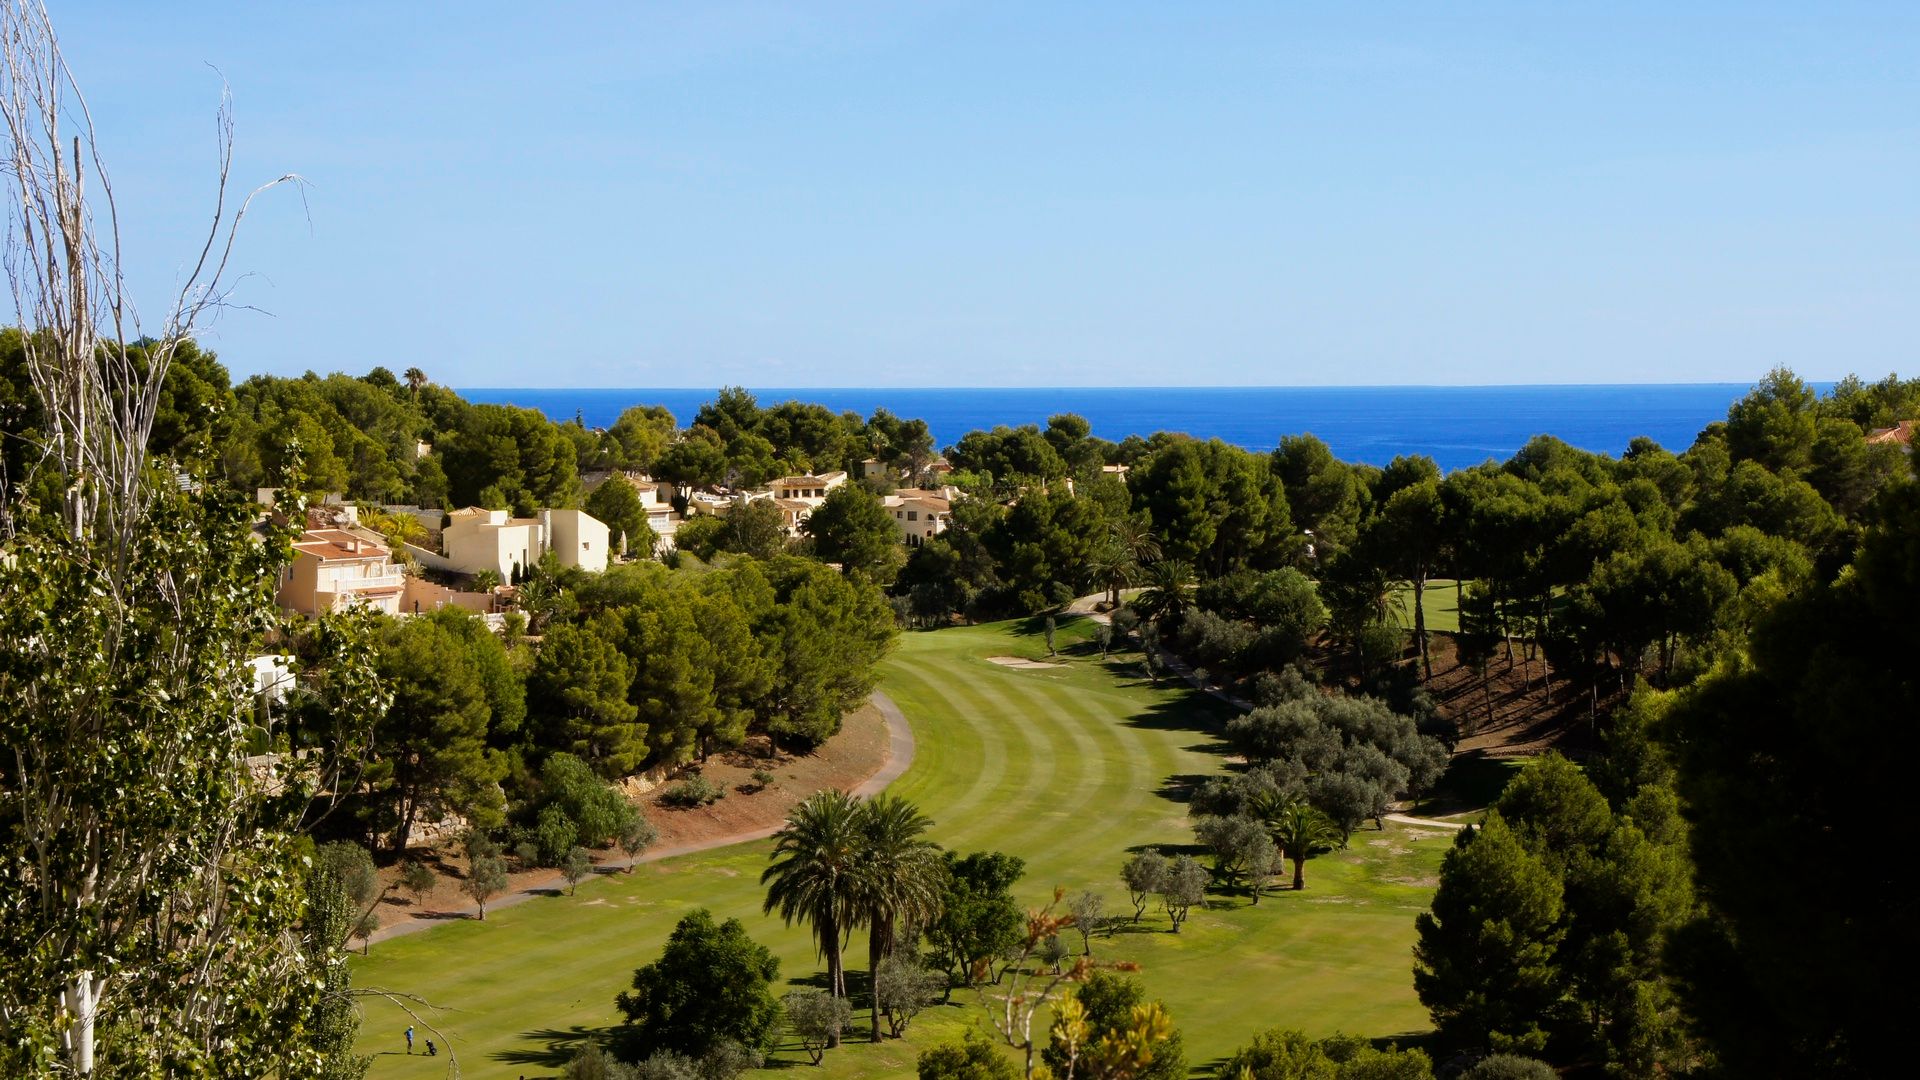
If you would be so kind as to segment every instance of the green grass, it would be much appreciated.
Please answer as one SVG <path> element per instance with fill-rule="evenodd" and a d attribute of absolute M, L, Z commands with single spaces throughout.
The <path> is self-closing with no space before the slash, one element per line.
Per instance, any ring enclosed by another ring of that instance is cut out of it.
<path fill-rule="evenodd" d="M 1457 633 L 1459 629 L 1459 616 L 1455 584 L 1452 579 L 1430 579 L 1423 590 L 1422 599 L 1426 628 L 1430 631 Z M 1411 585 L 1402 585 L 1396 593 L 1403 627 L 1410 630 L 1414 627 L 1414 593 Z"/>
<path fill-rule="evenodd" d="M 914 725 L 919 747 L 914 764 L 894 787 L 936 819 L 935 839 L 957 850 L 998 849 L 1027 859 L 1022 900 L 1038 904 L 1057 886 L 1102 890 L 1112 912 L 1128 907 L 1115 873 L 1131 847 L 1190 843 L 1184 805 L 1168 795 L 1189 779 L 1221 770 L 1213 702 L 1099 663 L 1082 642 L 1090 630 L 1085 620 L 1060 618 L 1056 641 L 1072 658 L 1059 670 L 1019 671 L 987 663 L 985 656 L 1044 654 L 1037 622 L 907 634 L 885 667 L 883 684 Z M 821 970 L 805 932 L 761 915 L 758 876 L 771 845 L 761 841 L 584 882 L 576 897 L 555 896 L 496 911 L 485 922 L 457 921 L 381 944 L 357 966 L 356 985 L 416 994 L 446 1009 L 429 1014 L 459 1050 L 463 1076 L 553 1075 L 578 1040 L 618 1021 L 612 1000 L 636 967 L 651 960 L 679 915 L 697 905 L 740 919 L 781 957 L 783 978 L 802 982 Z M 1167 1001 L 1196 1067 L 1225 1055 L 1263 1028 L 1282 1024 L 1322 1035 L 1338 1029 L 1373 1036 L 1422 1032 L 1429 1024 L 1411 989 L 1412 918 L 1425 907 L 1445 841 L 1390 826 L 1385 834 L 1362 829 L 1349 850 L 1309 862 L 1307 891 L 1271 895 L 1255 908 L 1242 896 L 1218 896 L 1175 936 L 1159 913 L 1095 945 L 1096 958 L 1136 961 L 1150 993 Z M 873 1046 L 855 1040 L 831 1055 L 818 1075 L 853 1078 L 911 1075 L 918 1051 L 984 1021 L 970 991 L 956 991 L 953 1005 L 924 1013 L 906 1039 Z M 376 1000 L 367 1004 L 362 1047 L 377 1057 L 372 1077 L 441 1077 L 448 1059 L 400 1055 L 406 1016 L 397 1006 Z M 865 948 L 855 945 L 848 966 L 862 968 Z M 788 1050 L 775 1063 L 804 1060 Z"/>

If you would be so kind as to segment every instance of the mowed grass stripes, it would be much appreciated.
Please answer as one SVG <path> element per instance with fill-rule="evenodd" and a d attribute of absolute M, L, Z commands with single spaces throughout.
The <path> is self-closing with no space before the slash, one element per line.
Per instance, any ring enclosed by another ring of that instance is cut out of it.
<path fill-rule="evenodd" d="M 1216 733 L 1225 716 L 1211 699 L 1144 681 L 1136 667 L 1075 652 L 1057 668 L 1025 671 L 989 663 L 991 655 L 1041 656 L 1045 647 L 1029 625 L 1000 624 L 907 634 L 884 668 L 882 684 L 914 726 L 918 747 L 913 767 L 893 787 L 935 818 L 935 839 L 959 851 L 998 849 L 1027 859 L 1023 896 L 1042 904 L 1055 886 L 1104 892 L 1109 912 L 1130 911 L 1116 871 L 1133 848 L 1190 844 L 1184 805 L 1175 797 L 1185 784 L 1225 767 Z M 762 915 L 758 879 L 771 843 L 757 842 L 584 881 L 576 897 L 553 896 L 384 943 L 356 966 L 356 985 L 415 995 L 439 1008 L 413 1006 L 442 1030 L 458 1052 L 463 1077 L 553 1076 L 579 1041 L 618 1021 L 612 998 L 657 951 L 679 915 L 699 905 L 741 920 L 781 958 L 783 977 L 804 983 L 821 969 L 807 932 Z M 1310 862 L 1308 891 L 1267 896 L 1257 907 L 1240 896 L 1218 896 L 1175 936 L 1157 911 L 1095 944 L 1096 957 L 1140 963 L 1142 980 L 1174 1013 L 1195 1066 L 1204 1066 L 1270 1025 L 1381 1036 L 1422 1031 L 1428 1024 L 1410 988 L 1412 917 L 1425 907 L 1446 838 L 1392 827 L 1356 834 L 1353 849 Z M 857 1040 L 831 1055 L 816 1075 L 850 1077 L 910 1076 L 919 1050 L 986 1021 L 970 994 L 917 1020 L 909 1039 L 873 1046 Z M 407 1014 L 399 1005 L 374 998 L 367 1003 L 362 1050 L 377 1054 L 372 1077 L 446 1076 L 448 1059 L 403 1055 Z M 1063 620 L 1057 637 L 1063 648 L 1085 637 L 1087 626 Z M 849 953 L 850 969 L 864 966 L 863 943 Z M 791 1049 L 778 1056 L 787 1064 L 805 1059 Z"/>

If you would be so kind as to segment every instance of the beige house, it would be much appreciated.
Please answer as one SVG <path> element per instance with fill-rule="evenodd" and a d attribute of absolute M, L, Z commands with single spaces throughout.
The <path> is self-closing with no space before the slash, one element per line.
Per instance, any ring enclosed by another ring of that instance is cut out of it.
<path fill-rule="evenodd" d="M 604 570 L 608 562 L 610 533 L 606 525 L 580 510 L 542 510 L 534 517 L 516 518 L 503 511 L 470 507 L 450 513 L 450 523 L 442 530 L 445 568 L 470 575 L 492 570 L 503 582 L 512 580 L 515 569 L 530 570 L 551 550 L 562 565 L 593 571 Z"/>
<path fill-rule="evenodd" d="M 405 581 L 400 568 L 393 563 L 390 551 L 383 543 L 346 528 L 307 529 L 293 545 L 294 557 L 283 573 L 276 600 L 283 608 L 303 614 L 317 615 L 365 605 L 391 615 L 399 613 L 399 604 Z"/>
<path fill-rule="evenodd" d="M 900 489 L 885 498 L 882 503 L 894 520 L 902 542 L 911 547 L 918 547 L 928 539 L 945 531 L 951 522 L 951 504 L 955 489 L 943 488 L 939 490 L 917 489 Z"/>
<path fill-rule="evenodd" d="M 846 483 L 849 476 L 843 471 L 832 471 L 818 475 L 785 476 L 772 481 L 769 488 L 774 498 L 806 503 L 810 507 L 817 506 L 824 501 L 828 493 Z"/>

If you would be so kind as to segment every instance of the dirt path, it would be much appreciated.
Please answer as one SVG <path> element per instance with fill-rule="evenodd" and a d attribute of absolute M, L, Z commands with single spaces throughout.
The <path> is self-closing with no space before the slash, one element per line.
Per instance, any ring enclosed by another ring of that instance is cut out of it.
<path fill-rule="evenodd" d="M 1386 820 L 1413 826 L 1444 829 L 1450 832 L 1458 832 L 1467 823 L 1422 818 L 1396 813 L 1389 813 L 1384 816 Z"/>
<path fill-rule="evenodd" d="M 851 790 L 853 795 L 864 798 L 881 792 L 909 768 L 917 750 L 913 731 L 896 704 L 883 692 L 875 690 L 870 699 L 883 718 L 888 734 L 888 755 L 877 770 Z M 691 842 L 651 849 L 636 858 L 615 858 L 595 863 L 596 871 L 622 870 L 638 865 L 766 838 L 777 832 L 783 823 L 776 823 Z M 477 904 L 445 910 L 436 910 L 432 917 L 404 919 L 375 931 L 367 941 L 369 945 L 430 928 L 446 921 L 472 918 L 480 912 Z M 565 886 L 564 880 L 557 871 L 524 880 L 518 888 L 487 903 L 488 911 L 517 905 Z"/>

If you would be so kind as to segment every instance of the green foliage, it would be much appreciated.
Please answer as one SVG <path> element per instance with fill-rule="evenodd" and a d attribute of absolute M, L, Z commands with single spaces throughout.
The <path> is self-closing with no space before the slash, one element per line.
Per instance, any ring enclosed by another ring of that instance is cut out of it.
<path fill-rule="evenodd" d="M 1460 1074 L 1461 1080 L 1557 1080 L 1558 1073 L 1546 1063 L 1537 1059 L 1509 1054 L 1492 1054 L 1483 1058 Z"/>
<path fill-rule="evenodd" d="M 557 866 L 574 846 L 578 837 L 578 828 L 568 815 L 563 807 L 549 802 L 539 810 L 532 836 L 536 855 L 542 865 Z"/>
<path fill-rule="evenodd" d="M 1132 1028 L 1135 1009 L 1149 1004 L 1144 989 L 1138 980 L 1097 968 L 1073 992 L 1083 1012 L 1089 1045 L 1109 1036 L 1122 1040 Z M 1152 1056 L 1145 1069 L 1132 1075 L 1134 1080 L 1184 1080 L 1189 1072 L 1179 1031 L 1170 1029 L 1169 1036 L 1151 1044 Z M 1051 1041 L 1042 1053 L 1042 1062 L 1058 1076 L 1065 1076 L 1068 1063 L 1065 1048 Z"/>
<path fill-rule="evenodd" d="M 1480 1047 L 1538 1049 L 1545 1045 L 1547 1025 L 1564 986 L 1554 962 L 1554 953 L 1563 935 L 1563 884 L 1544 861 L 1532 854 L 1495 811 L 1479 829 L 1464 831 L 1443 864 L 1432 910 L 1417 917 L 1415 988 L 1444 1037 Z"/>
<path fill-rule="evenodd" d="M 938 919 L 926 931 L 938 961 L 953 979 L 970 986 L 989 978 L 991 965 L 1019 941 L 1025 926 L 1022 910 L 1011 894 L 1012 887 L 1024 873 L 1024 860 L 999 852 L 976 852 L 962 857 L 950 851 L 945 856 L 948 873 Z"/>
<path fill-rule="evenodd" d="M 470 856 L 467 878 L 462 882 L 462 891 L 478 904 L 479 918 L 484 921 L 487 901 L 507 889 L 508 879 L 505 862 L 496 854 L 476 854 Z"/>
<path fill-rule="evenodd" d="M 851 1006 L 847 1000 L 813 987 L 788 992 L 782 999 L 783 1011 L 798 1043 L 816 1066 L 823 1060 L 826 1049 L 839 1043 L 841 1034 L 851 1019 Z"/>
<path fill-rule="evenodd" d="M 1173 933 L 1179 932 L 1192 907 L 1205 905 L 1209 876 L 1204 868 L 1190 856 L 1183 854 L 1174 857 L 1170 862 L 1159 892 L 1162 905 L 1169 918 Z"/>
<path fill-rule="evenodd" d="M 457 428 L 439 433 L 433 449 L 446 473 L 451 503 L 458 506 L 487 504 L 486 492 L 496 492 L 516 515 L 526 516 L 541 508 L 579 506 L 582 491 L 577 474 L 577 453 L 566 434 L 537 411 L 504 405 L 482 404 L 467 407 L 459 417 Z"/>
<path fill-rule="evenodd" d="M 640 557 L 650 556 L 657 540 L 649 524 L 647 512 L 634 485 L 623 476 L 617 474 L 603 481 L 585 500 L 585 511 L 608 526 L 610 533 L 609 541 L 614 550 Z"/>
<path fill-rule="evenodd" d="M 568 883 L 570 895 L 577 890 L 577 883 L 593 873 L 593 866 L 590 854 L 585 848 L 576 846 L 568 850 L 560 863 L 563 876 Z"/>
<path fill-rule="evenodd" d="M 660 801 L 666 805 L 687 808 L 693 808 L 708 805 L 724 797 L 725 792 L 702 775 L 693 775 L 670 786 L 662 793 Z"/>
<path fill-rule="evenodd" d="M 767 887 L 764 912 L 777 912 L 785 923 L 807 922 L 828 964 L 828 993 L 837 998 L 846 996 L 842 956 L 842 937 L 858 920 L 853 908 L 868 868 L 863 856 L 865 820 L 860 804 L 841 791 L 831 789 L 814 794 L 793 809 L 778 835 L 770 863 L 760 878 Z M 830 1044 L 838 1045 L 837 1031 Z"/>
<path fill-rule="evenodd" d="M 414 896 L 416 905 L 422 904 L 437 882 L 437 876 L 427 865 L 415 860 L 408 860 L 405 865 L 400 880 L 401 887 Z"/>
<path fill-rule="evenodd" d="M 1693 826 L 1691 849 L 1706 910 L 1676 945 L 1672 966 L 1684 983 L 1687 1009 L 1727 1074 L 1859 1075 L 1902 1057 L 1900 1010 L 1912 927 L 1902 914 L 1911 893 L 1888 870 L 1886 845 L 1865 823 L 1895 820 L 1905 782 L 1897 775 L 1916 744 L 1912 725 L 1894 719 L 1913 715 L 1917 697 L 1910 673 L 1920 634 L 1911 605 L 1920 585 L 1920 492 L 1905 484 L 1889 492 L 1849 571 L 1784 603 L 1754 631 L 1749 664 L 1726 667 L 1678 697 L 1666 718 L 1681 794 Z"/>
<path fill-rule="evenodd" d="M 1022 1073 L 1014 1061 L 993 1044 L 976 1033 L 968 1032 L 962 1043 L 948 1043 L 928 1049 L 920 1055 L 917 1065 L 917 1080 L 1018 1080 Z"/>
<path fill-rule="evenodd" d="M 308 1020 L 311 1046 L 320 1064 L 316 1075 L 323 1080 L 360 1080 L 370 1067 L 372 1058 L 353 1052 L 360 1028 L 360 1016 L 351 994 L 351 970 L 344 947 L 360 916 L 362 904 L 353 897 L 358 888 L 341 873 L 343 863 L 351 864 L 350 857 L 318 860 L 307 882 L 302 946 L 320 990 L 316 1004 Z"/>
<path fill-rule="evenodd" d="M 635 1073 L 633 1069 L 617 1060 L 597 1042 L 589 1042 L 571 1056 L 562 1075 L 565 1080 L 633 1080 Z"/>
<path fill-rule="evenodd" d="M 543 763 L 540 772 L 541 808 L 554 808 L 573 826 L 575 839 L 584 847 L 595 848 L 627 835 L 640 815 L 619 787 L 606 783 L 584 762 L 567 753 L 555 753 Z"/>
<path fill-rule="evenodd" d="M 655 1051 L 668 1050 L 692 1056 L 704 1055 L 727 1040 L 752 1049 L 770 1049 L 777 1035 L 780 1007 L 771 990 L 778 975 L 779 963 L 765 947 L 752 941 L 737 918 L 716 925 L 706 909 L 697 909 L 680 919 L 658 960 L 635 971 L 631 990 L 620 994 L 615 1002 L 626 1019 L 619 1033 L 622 1056 L 636 1061 Z"/>
<path fill-rule="evenodd" d="M 384 630 L 378 665 L 380 675 L 393 693 L 393 702 L 374 729 L 375 760 L 368 773 L 370 787 L 381 797 L 384 811 L 381 822 L 392 826 L 392 850 L 404 851 L 418 818 L 446 811 L 462 814 L 485 828 L 502 821 L 504 763 L 487 748 L 492 715 L 486 689 L 464 640 L 440 621 L 429 618 L 395 622 Z"/>
<path fill-rule="evenodd" d="M 342 890 L 344 895 L 354 906 L 363 908 L 370 904 L 380 891 L 377 870 L 371 856 L 364 847 L 351 841 L 337 841 L 322 845 L 316 851 L 314 861 L 316 875 L 323 869 L 328 873 L 329 884 Z"/>
<path fill-rule="evenodd" d="M 256 539 L 249 505 L 212 484 L 196 494 L 136 478 L 137 510 L 108 501 L 78 530 L 8 500 L 6 554 L 0 561 L 0 607 L 8 618 L 0 647 L 0 897 L 1 1017 L 0 1074 L 45 1075 L 62 1067 L 60 992 L 82 970 L 108 982 L 95 1027 L 107 1068 L 144 1075 L 221 1073 L 236 1054 L 263 1071 L 318 1071 L 318 1052 L 305 1035 L 330 976 L 287 954 L 306 914 L 294 834 L 319 777 L 288 762 L 259 773 L 247 766 L 251 737 L 288 738 L 285 728 L 256 729 L 247 661 L 270 626 L 271 594 L 287 551 L 282 532 Z M 363 718 L 383 704 L 357 653 L 343 649 L 338 713 Z M 314 732 L 314 764 L 347 756 L 330 732 Z M 232 986 L 247 988 L 244 1008 L 212 1008 Z"/>
<path fill-rule="evenodd" d="M 843 484 L 829 492 L 825 500 L 811 511 L 801 528 L 813 540 L 815 556 L 824 561 L 841 564 L 844 574 L 860 576 L 882 585 L 891 583 L 905 562 L 905 550 L 893 518 L 877 496 L 854 484 Z"/>
<path fill-rule="evenodd" d="M 1220 1066 L 1217 1075 L 1224 1077 L 1245 1077 L 1251 1080 L 1433 1080 L 1431 1059 L 1421 1050 L 1377 1049 L 1362 1039 L 1339 1034 L 1317 1041 L 1298 1031 L 1276 1028 L 1257 1034 L 1251 1044 L 1238 1050 Z"/>
<path fill-rule="evenodd" d="M 1155 849 L 1148 849 L 1132 856 L 1123 864 L 1120 875 L 1135 909 L 1133 921 L 1137 923 L 1154 897 L 1162 891 L 1169 869 L 1169 860 Z"/>
<path fill-rule="evenodd" d="M 605 777 L 629 775 L 646 758 L 648 726 L 638 720 L 639 710 L 628 698 L 633 671 L 620 649 L 601 632 L 600 624 L 575 625 L 552 626 L 542 641 L 527 680 L 528 708 L 542 744 L 583 758 Z"/>
<path fill-rule="evenodd" d="M 1205 442 L 1176 438 L 1128 476 L 1134 502 L 1147 513 L 1166 559 L 1183 562 L 1216 576 L 1245 567 L 1265 568 L 1287 563 L 1296 549 L 1296 527 L 1282 480 L 1271 467 L 1269 460 L 1214 438 Z"/>
<path fill-rule="evenodd" d="M 909 953 L 897 953 L 881 961 L 873 973 L 875 1001 L 878 1009 L 887 1018 L 889 1034 L 896 1039 L 904 1036 L 913 1019 L 922 1011 L 939 1000 L 948 988 L 948 979 L 945 973 L 930 968 L 916 955 Z"/>

